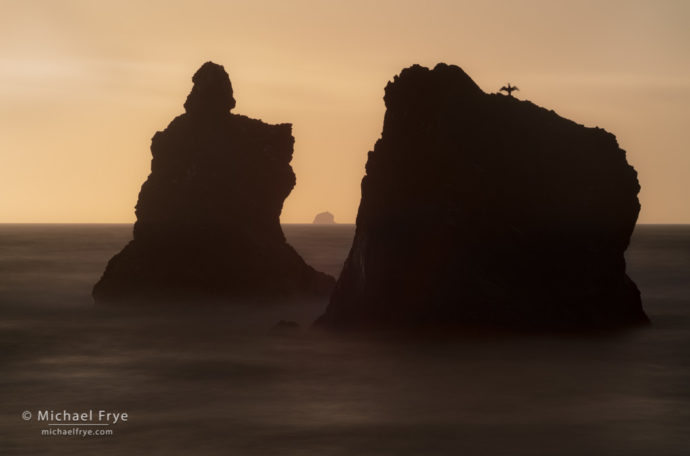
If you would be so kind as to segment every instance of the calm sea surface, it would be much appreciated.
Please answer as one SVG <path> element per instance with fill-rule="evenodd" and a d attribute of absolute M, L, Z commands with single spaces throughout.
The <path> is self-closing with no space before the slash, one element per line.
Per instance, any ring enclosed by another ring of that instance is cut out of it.
<path fill-rule="evenodd" d="M 326 300 L 196 309 L 128 309 L 95 307 L 89 294 L 107 262 L 131 237 L 130 225 L 0 225 L 0 455 L 656 455 L 690 455 L 690 226 L 652 225 L 638 226 L 627 255 L 629 274 L 642 290 L 644 306 L 653 323 L 652 327 L 606 336 L 567 337 L 469 336 L 450 339 L 426 340 L 325 334 L 307 328 L 326 306 Z M 318 269 L 336 276 L 349 249 L 354 226 L 285 225 L 286 236 L 307 261 Z M 128 413 L 128 421 L 105 427 L 71 425 L 50 427 L 36 418 L 39 410 L 82 412 L 103 410 Z M 41 429 L 112 429 L 110 436 L 41 436 Z M 301 330 L 280 332 L 270 330 L 280 319 L 299 321 Z M 32 420 L 22 420 L 23 411 L 32 412 Z"/>

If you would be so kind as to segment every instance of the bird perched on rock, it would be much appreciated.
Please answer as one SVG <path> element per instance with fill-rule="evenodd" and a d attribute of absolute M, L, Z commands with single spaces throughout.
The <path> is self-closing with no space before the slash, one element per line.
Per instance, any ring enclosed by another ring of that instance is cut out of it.
<path fill-rule="evenodd" d="M 511 86 L 511 84 L 509 82 L 508 84 L 501 87 L 500 91 L 504 91 L 507 92 L 508 96 L 511 96 L 512 98 L 512 92 L 515 91 L 519 90 L 520 89 L 516 86 Z"/>

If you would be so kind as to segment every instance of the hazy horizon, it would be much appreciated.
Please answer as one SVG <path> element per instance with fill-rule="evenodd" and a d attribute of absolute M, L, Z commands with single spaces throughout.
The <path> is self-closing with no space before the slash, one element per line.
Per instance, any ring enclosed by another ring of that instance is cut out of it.
<path fill-rule="evenodd" d="M 129 222 L 0 222 L 0 225 L 133 225 L 135 221 Z M 315 224 L 312 222 L 287 222 L 281 221 L 281 225 L 306 225 L 329 226 L 337 225 L 348 226 L 356 226 L 355 222 L 345 222 L 341 223 L 337 222 L 333 224 Z M 677 225 L 681 226 L 690 225 L 690 223 L 647 223 L 639 222 L 635 225 L 657 225 L 670 226 Z"/>
<path fill-rule="evenodd" d="M 642 185 L 640 223 L 690 223 L 690 159 L 687 126 L 690 102 L 690 2 L 618 1 L 602 2 L 530 1 L 508 6 L 469 1 L 392 2 L 324 1 L 181 2 L 0 1 L 3 13 L 0 19 L 0 148 L 3 160 L 0 170 L 0 223 L 132 223 L 138 192 L 150 170 L 150 138 L 183 111 L 182 105 L 192 85 L 191 76 L 208 59 L 226 66 L 238 101 L 233 112 L 275 123 L 291 122 L 296 142 L 292 164 L 298 183 L 286 201 L 281 219 L 283 223 L 310 223 L 317 212 L 330 211 L 338 223 L 355 223 L 366 156 L 380 134 L 384 111 L 383 88 L 403 68 L 418 63 L 430 67 L 441 61 L 461 66 L 485 92 L 494 92 L 508 81 L 520 88 L 516 95 L 586 126 L 600 126 L 616 135 Z"/>

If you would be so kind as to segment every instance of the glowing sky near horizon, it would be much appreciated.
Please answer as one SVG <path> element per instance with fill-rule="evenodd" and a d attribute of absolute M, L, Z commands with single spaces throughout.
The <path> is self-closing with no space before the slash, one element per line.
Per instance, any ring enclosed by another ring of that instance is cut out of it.
<path fill-rule="evenodd" d="M 585 125 L 603 127 L 616 135 L 642 183 L 640 223 L 690 223 L 690 26 L 690 1 L 354 1 L 0 1 L 0 222 L 132 222 L 138 192 L 150 169 L 150 138 L 180 113 L 195 70 L 208 59 L 224 65 L 230 75 L 238 104 L 234 111 L 272 123 L 291 122 L 296 140 L 293 163 L 298 183 L 283 207 L 283 222 L 310 222 L 318 211 L 331 211 L 339 222 L 355 221 L 366 155 L 380 134 L 384 110 L 383 87 L 403 68 L 415 63 L 432 66 L 441 61 L 459 65 L 488 93 L 508 81 L 521 87 L 517 95 Z"/>

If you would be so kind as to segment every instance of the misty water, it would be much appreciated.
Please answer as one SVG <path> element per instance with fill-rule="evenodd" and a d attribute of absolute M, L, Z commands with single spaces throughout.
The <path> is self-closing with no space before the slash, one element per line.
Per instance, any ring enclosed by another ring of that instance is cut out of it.
<path fill-rule="evenodd" d="M 130 225 L 0 225 L 0 455 L 109 455 L 130 454 L 173 455 L 613 455 L 690 455 L 690 226 L 638 226 L 627 256 L 629 273 L 642 290 L 644 306 L 653 323 L 650 327 L 606 335 L 532 336 L 481 334 L 431 338 L 326 333 L 308 329 L 311 322 L 323 311 L 327 300 L 295 302 L 178 307 L 126 308 L 93 306 L 89 292 L 107 262 L 131 237 Z M 316 268 L 336 276 L 348 251 L 354 228 L 347 225 L 326 226 L 290 225 L 283 227 L 290 242 Z M 40 436 L 46 424 L 35 421 L 37 410 L 86 411 L 91 409 L 127 412 L 129 421 L 110 426 L 114 435 L 93 437 Z M 280 319 L 299 321 L 301 328 L 290 332 L 271 330 Z M 22 420 L 22 411 L 34 412 L 31 421 Z"/>

